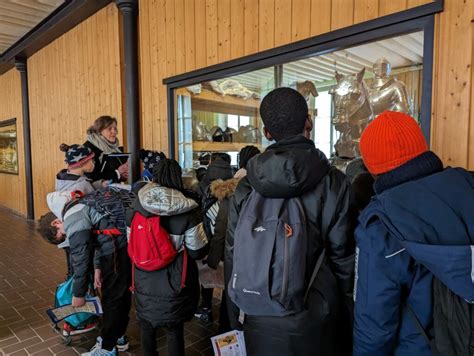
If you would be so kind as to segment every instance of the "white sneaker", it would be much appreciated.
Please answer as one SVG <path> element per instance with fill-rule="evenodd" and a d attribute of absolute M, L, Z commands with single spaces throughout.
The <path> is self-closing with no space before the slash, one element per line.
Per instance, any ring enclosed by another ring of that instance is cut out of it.
<path fill-rule="evenodd" d="M 103 349 L 99 346 L 97 344 L 93 346 L 89 352 L 83 353 L 80 355 L 85 356 L 115 356 L 117 355 L 117 351 L 115 347 L 114 347 L 112 351 L 107 350 Z"/>
<path fill-rule="evenodd" d="M 118 339 L 116 345 L 117 351 L 122 352 L 127 351 L 129 348 L 129 344 L 128 337 L 125 335 Z M 96 339 L 96 344 L 92 347 L 91 351 L 92 351 L 96 348 L 101 348 L 102 346 L 102 340 L 103 340 L 101 336 L 98 336 Z"/>

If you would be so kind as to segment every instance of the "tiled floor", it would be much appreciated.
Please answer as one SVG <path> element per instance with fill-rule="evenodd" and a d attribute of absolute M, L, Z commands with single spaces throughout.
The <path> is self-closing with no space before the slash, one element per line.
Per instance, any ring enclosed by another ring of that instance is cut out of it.
<path fill-rule="evenodd" d="M 0 209 L 0 355 L 12 355 L 16 356 L 31 355 L 43 356 L 48 355 L 76 355 L 89 349 L 95 342 L 96 333 L 91 333 L 74 339 L 72 346 L 68 347 L 63 345 L 58 335 L 53 332 L 49 319 L 45 313 L 46 308 L 51 307 L 54 299 L 54 292 L 57 284 L 63 281 L 65 276 L 65 260 L 64 253 L 55 247 L 43 241 L 35 232 L 34 224 L 5 210 Z M 198 319 L 185 324 L 186 355 L 192 356 L 205 355 L 213 355 L 212 348 L 209 337 L 215 334 L 218 326 L 214 323 L 205 325 Z M 129 355 L 141 355 L 139 339 L 139 330 L 132 310 L 131 315 L 132 320 L 127 331 L 131 345 Z M 160 331 L 158 335 L 159 355 L 168 355 L 166 348 L 166 337 Z M 218 308 L 214 307 L 214 318 L 217 319 Z"/>

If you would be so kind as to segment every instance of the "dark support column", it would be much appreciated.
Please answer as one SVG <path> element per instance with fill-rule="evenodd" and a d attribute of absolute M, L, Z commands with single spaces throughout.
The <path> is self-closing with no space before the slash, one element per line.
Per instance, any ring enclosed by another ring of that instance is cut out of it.
<path fill-rule="evenodd" d="M 127 136 L 128 150 L 131 154 L 130 159 L 130 170 L 129 183 L 134 183 L 140 179 L 140 164 L 138 155 L 139 147 L 139 98 L 138 75 L 138 37 L 137 22 L 138 4 L 137 0 L 114 0 L 122 14 L 123 26 L 124 72 L 125 98 L 126 118 Z"/>
<path fill-rule="evenodd" d="M 168 157 L 173 159 L 177 159 L 176 149 L 175 132 L 175 127 L 177 120 L 175 110 L 174 93 L 174 89 L 167 85 L 167 92 L 168 104 L 167 108 L 168 118 L 168 149 L 169 147 Z"/>
<path fill-rule="evenodd" d="M 23 125 L 24 154 L 25 164 L 26 197 L 27 201 L 27 219 L 34 220 L 34 210 L 33 187 L 32 171 L 31 148 L 30 125 L 29 105 L 28 82 L 27 68 L 26 59 L 16 59 L 15 62 L 16 69 L 20 72 L 21 79 L 22 101 Z"/>
<path fill-rule="evenodd" d="M 274 74 L 275 88 L 279 88 L 282 87 L 283 77 L 283 65 L 281 64 L 274 66 Z"/>

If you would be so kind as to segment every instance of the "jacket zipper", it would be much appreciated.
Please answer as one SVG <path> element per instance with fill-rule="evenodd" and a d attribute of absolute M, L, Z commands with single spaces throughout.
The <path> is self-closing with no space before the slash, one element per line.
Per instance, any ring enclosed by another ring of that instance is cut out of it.
<path fill-rule="evenodd" d="M 281 294 L 280 299 L 280 301 L 283 305 L 286 298 L 288 289 L 289 262 L 289 245 L 288 247 L 289 242 L 289 238 L 287 238 L 284 234 L 284 260 L 283 277 Z"/>

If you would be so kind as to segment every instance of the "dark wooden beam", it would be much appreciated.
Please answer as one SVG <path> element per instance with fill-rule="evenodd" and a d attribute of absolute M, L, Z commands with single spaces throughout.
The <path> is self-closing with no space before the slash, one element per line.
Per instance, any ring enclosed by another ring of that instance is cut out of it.
<path fill-rule="evenodd" d="M 127 147 L 130 154 L 129 162 L 130 168 L 129 181 L 132 185 L 140 179 L 140 163 L 138 154 L 140 133 L 139 130 L 139 96 L 138 73 L 138 26 L 137 22 L 138 10 L 138 0 L 115 0 L 116 3 L 122 15 L 123 31 L 123 43 L 122 43 L 124 63 L 124 80 L 122 83 L 125 89 L 125 109 L 127 137 Z"/>
<path fill-rule="evenodd" d="M 23 58 L 16 58 L 15 63 L 16 69 L 20 72 L 21 80 L 22 103 L 23 125 L 24 156 L 24 162 L 26 190 L 27 214 L 27 219 L 34 220 L 34 207 L 33 186 L 32 169 L 31 146 L 30 124 L 29 103 L 27 61 Z"/>

